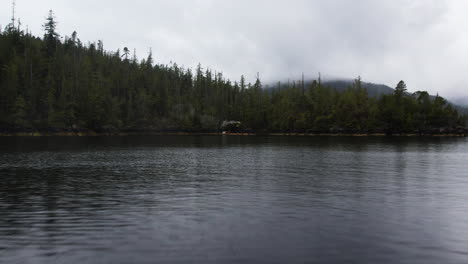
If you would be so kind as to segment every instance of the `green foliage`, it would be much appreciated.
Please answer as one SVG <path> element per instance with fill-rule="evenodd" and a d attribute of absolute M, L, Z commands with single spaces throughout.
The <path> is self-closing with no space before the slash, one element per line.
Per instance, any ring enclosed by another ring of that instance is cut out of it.
<path fill-rule="evenodd" d="M 305 132 L 345 132 L 356 133 L 379 132 L 393 133 L 410 132 L 422 133 L 434 131 L 451 130 L 464 126 L 466 121 L 446 100 L 439 96 L 432 98 L 426 91 L 409 95 L 404 81 L 399 82 L 394 93 L 376 98 L 369 97 L 359 77 L 348 89 L 339 92 L 316 81 L 306 86 L 303 81 L 280 83 L 275 87 L 264 87 L 259 78 L 251 85 L 242 75 L 239 82 L 232 83 L 220 74 L 199 66 L 194 70 L 181 68 L 176 64 L 164 65 L 155 63 L 151 51 L 145 59 L 138 63 L 135 55 L 129 60 L 130 50 L 126 47 L 116 52 L 105 51 L 103 41 L 83 46 L 76 32 L 60 41 L 55 18 L 51 10 L 44 26 L 45 33 L 42 40 L 11 26 L 0 34 L 0 130 L 32 129 L 41 130 L 54 129 L 125 130 L 204 131 L 217 131 L 225 120 L 241 121 L 243 129 L 258 131 Z"/>
<path fill-rule="evenodd" d="M 405 94 L 407 91 L 407 87 L 405 83 L 403 82 L 405 81 L 400 81 L 397 85 L 397 87 L 395 89 L 395 96 L 398 98 L 402 98 Z"/>

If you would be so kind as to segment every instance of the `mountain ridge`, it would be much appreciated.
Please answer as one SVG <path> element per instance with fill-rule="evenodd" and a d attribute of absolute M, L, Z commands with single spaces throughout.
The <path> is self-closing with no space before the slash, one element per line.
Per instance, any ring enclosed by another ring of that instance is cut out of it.
<path fill-rule="evenodd" d="M 363 88 L 366 88 L 369 96 L 377 98 L 383 95 L 393 94 L 395 91 L 395 89 L 385 84 L 381 84 L 369 82 L 362 81 L 361 83 Z M 354 79 L 343 79 L 335 78 L 337 79 L 323 80 L 322 84 L 331 88 L 339 92 L 343 92 L 352 86 Z M 450 104 L 458 110 L 462 114 L 468 115 L 468 97 L 463 97 L 456 99 L 447 99 Z M 311 84 L 317 80 L 309 80 L 304 81 L 305 85 L 307 86 Z M 275 85 L 267 85 L 269 89 L 275 88 Z M 431 98 L 435 98 L 435 95 L 430 95 Z M 416 92 L 408 92 L 411 94 Z"/>

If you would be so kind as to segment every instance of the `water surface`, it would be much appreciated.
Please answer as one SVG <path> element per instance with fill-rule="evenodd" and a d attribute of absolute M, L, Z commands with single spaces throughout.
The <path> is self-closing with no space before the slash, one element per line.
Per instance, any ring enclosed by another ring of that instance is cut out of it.
<path fill-rule="evenodd" d="M 0 263 L 468 263 L 468 140 L 464 138 L 371 138 L 285 137 L 149 136 L 145 137 L 35 138 L 0 138 Z"/>

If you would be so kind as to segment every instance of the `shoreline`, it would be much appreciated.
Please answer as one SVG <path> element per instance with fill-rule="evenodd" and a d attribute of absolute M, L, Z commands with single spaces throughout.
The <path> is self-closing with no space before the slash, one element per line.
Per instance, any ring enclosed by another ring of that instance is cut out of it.
<path fill-rule="evenodd" d="M 467 137 L 466 133 L 401 133 L 390 134 L 382 133 L 287 133 L 283 132 L 261 133 L 242 133 L 220 132 L 96 132 L 92 131 L 70 132 L 6 132 L 0 133 L 0 137 L 93 137 L 116 136 L 270 136 L 274 137 L 283 136 L 312 137 Z"/>

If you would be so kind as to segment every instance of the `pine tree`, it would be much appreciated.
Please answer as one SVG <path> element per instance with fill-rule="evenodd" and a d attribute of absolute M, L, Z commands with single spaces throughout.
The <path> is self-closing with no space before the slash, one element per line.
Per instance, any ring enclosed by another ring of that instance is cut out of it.
<path fill-rule="evenodd" d="M 397 98 L 399 98 L 403 97 L 406 93 L 407 91 L 407 87 L 404 81 L 400 81 L 397 85 L 395 89 L 395 96 L 396 94 Z"/>
<path fill-rule="evenodd" d="M 47 47 L 47 53 L 50 57 L 51 56 L 55 53 L 57 45 L 57 43 L 59 35 L 56 31 L 57 23 L 55 20 L 55 16 L 52 10 L 50 10 L 48 16 L 44 25 L 43 26 L 45 32 L 44 37 L 45 42 Z"/>
<path fill-rule="evenodd" d="M 128 48 L 126 47 L 124 47 L 123 52 L 124 52 L 121 57 L 125 57 L 125 61 L 128 61 L 128 57 L 130 54 L 130 52 Z"/>

